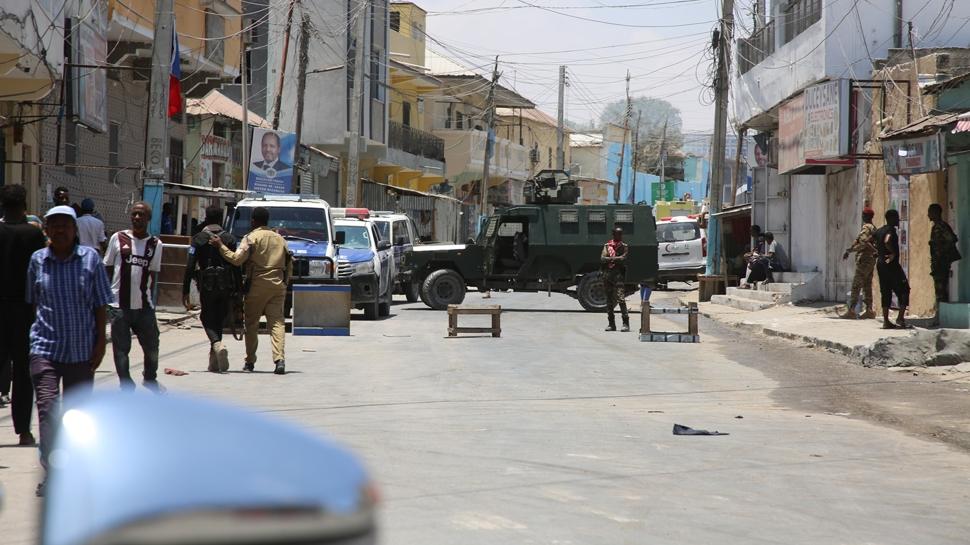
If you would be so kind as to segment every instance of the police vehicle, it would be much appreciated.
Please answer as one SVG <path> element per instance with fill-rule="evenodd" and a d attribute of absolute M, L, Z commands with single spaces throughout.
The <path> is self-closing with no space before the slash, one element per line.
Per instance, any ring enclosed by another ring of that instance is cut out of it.
<path fill-rule="evenodd" d="M 404 258 L 417 244 L 421 244 L 417 228 L 412 219 L 407 214 L 382 211 L 375 211 L 371 213 L 371 218 L 377 227 L 382 238 L 391 242 L 395 273 L 395 284 L 394 291 L 405 295 L 408 302 L 416 302 L 419 298 L 419 286 L 411 280 L 410 272 L 404 267 Z"/>
<path fill-rule="evenodd" d="M 390 315 L 395 275 L 391 241 L 382 238 L 375 222 L 369 219 L 369 210 L 348 208 L 346 209 L 334 209 L 334 226 L 336 231 L 343 239 L 337 250 L 337 277 L 339 282 L 349 282 L 351 286 L 351 303 L 355 308 L 364 310 L 365 318 L 371 320 Z"/>

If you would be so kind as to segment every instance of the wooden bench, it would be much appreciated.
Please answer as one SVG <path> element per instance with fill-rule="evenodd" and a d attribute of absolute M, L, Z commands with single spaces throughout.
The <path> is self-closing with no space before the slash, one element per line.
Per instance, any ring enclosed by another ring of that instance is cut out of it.
<path fill-rule="evenodd" d="M 491 333 L 492 337 L 498 338 L 501 334 L 500 318 L 501 312 L 501 306 L 497 305 L 475 306 L 471 306 L 449 305 L 447 310 L 448 316 L 448 337 L 454 337 L 461 333 Z M 491 315 L 491 327 L 458 327 L 458 315 Z"/>
<path fill-rule="evenodd" d="M 667 308 L 651 307 L 648 302 L 643 302 L 641 314 L 640 342 L 668 342 L 695 343 L 699 342 L 698 319 L 699 311 L 697 303 L 690 302 L 688 307 Z M 657 314 L 670 315 L 675 314 L 680 315 L 687 314 L 688 332 L 660 332 L 651 330 L 650 314 Z"/>

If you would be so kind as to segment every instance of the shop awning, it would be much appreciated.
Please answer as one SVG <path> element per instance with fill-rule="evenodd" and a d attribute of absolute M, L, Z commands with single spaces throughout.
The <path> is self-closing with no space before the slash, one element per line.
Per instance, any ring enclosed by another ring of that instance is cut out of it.
<path fill-rule="evenodd" d="M 887 140 L 906 138 L 910 138 L 920 136 L 927 136 L 938 132 L 941 128 L 957 122 L 963 113 L 960 112 L 956 113 L 951 113 L 933 114 L 925 116 L 902 128 L 893 130 L 885 131 L 880 135 L 880 139 Z"/>
<path fill-rule="evenodd" d="M 241 105 L 213 88 L 202 99 L 186 99 L 186 115 L 214 115 L 234 119 L 241 122 L 243 110 Z M 268 121 L 249 110 L 248 117 L 248 124 L 263 128 L 271 128 L 272 126 Z"/>
<path fill-rule="evenodd" d="M 197 186 L 193 185 L 170 182 L 163 182 L 167 193 L 171 195 L 179 195 L 192 197 L 215 198 L 243 198 L 252 193 L 252 191 L 225 188 Z"/>
<path fill-rule="evenodd" d="M 732 217 L 750 214 L 752 207 L 751 203 L 732 207 L 727 207 L 720 212 L 711 214 L 711 216 L 721 218 L 728 217 Z"/>
<path fill-rule="evenodd" d="M 960 115 L 958 120 L 955 126 L 951 132 L 955 134 L 970 132 L 970 112 L 967 112 Z"/>

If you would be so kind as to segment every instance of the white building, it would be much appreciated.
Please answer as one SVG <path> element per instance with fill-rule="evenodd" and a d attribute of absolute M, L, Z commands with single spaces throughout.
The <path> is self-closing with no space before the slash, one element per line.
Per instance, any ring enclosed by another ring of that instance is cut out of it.
<path fill-rule="evenodd" d="M 840 257 L 857 233 L 862 203 L 863 171 L 858 166 L 856 142 L 863 142 L 870 121 L 862 115 L 851 128 L 848 114 L 851 104 L 864 99 L 875 59 L 886 59 L 891 48 L 909 47 L 910 33 L 905 22 L 912 22 L 912 40 L 916 49 L 966 44 L 970 38 L 970 2 L 943 0 L 797 0 L 773 1 L 765 14 L 756 14 L 753 34 L 736 36 L 731 102 L 735 122 L 755 131 L 771 133 L 773 146 L 767 166 L 755 169 L 753 193 L 754 203 L 752 221 L 775 234 L 788 250 L 794 271 L 816 273 L 817 297 L 841 301 L 851 286 L 852 264 Z M 836 122 L 823 127 L 814 121 L 829 114 Z M 822 82 L 843 82 L 814 88 Z"/>

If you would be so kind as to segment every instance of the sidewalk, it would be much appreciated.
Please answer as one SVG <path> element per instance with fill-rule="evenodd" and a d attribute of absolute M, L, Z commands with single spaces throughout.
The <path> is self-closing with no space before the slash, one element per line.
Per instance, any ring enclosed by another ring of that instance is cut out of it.
<path fill-rule="evenodd" d="M 918 327 L 905 330 L 885 330 L 881 328 L 881 320 L 848 320 L 839 318 L 839 312 L 844 312 L 846 306 L 836 303 L 816 303 L 798 306 L 790 304 L 781 305 L 758 311 L 744 311 L 732 307 L 709 303 L 698 303 L 701 314 L 708 318 L 733 327 L 768 336 L 778 337 L 835 351 L 851 358 L 857 362 L 878 341 L 886 339 L 913 337 L 928 330 Z M 682 303 L 697 301 L 697 291 L 681 296 Z"/>

